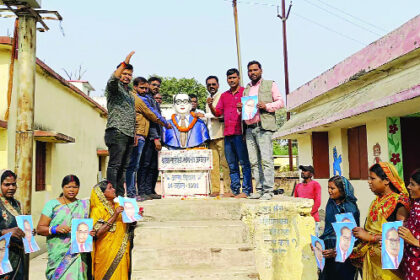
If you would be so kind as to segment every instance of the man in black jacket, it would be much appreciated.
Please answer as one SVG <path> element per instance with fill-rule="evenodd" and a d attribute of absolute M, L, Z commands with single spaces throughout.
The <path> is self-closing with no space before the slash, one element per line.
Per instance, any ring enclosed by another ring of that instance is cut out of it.
<path fill-rule="evenodd" d="M 150 123 L 149 134 L 146 140 L 140 162 L 140 167 L 137 176 L 138 192 L 139 195 L 137 200 L 141 201 L 153 199 L 161 199 L 160 195 L 156 194 L 155 189 L 156 184 L 159 172 L 158 169 L 158 151 L 160 151 L 162 147 L 161 142 L 161 126 L 156 123 Z M 152 77 L 148 80 L 149 84 L 149 91 L 146 95 L 150 105 L 161 114 L 160 106 L 153 97 L 160 92 L 161 79 L 157 77 Z"/>

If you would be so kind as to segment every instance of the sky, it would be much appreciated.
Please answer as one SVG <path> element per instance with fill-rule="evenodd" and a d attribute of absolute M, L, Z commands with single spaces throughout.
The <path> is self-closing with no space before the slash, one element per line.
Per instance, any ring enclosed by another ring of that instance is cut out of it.
<path fill-rule="evenodd" d="M 134 75 L 148 77 L 154 74 L 166 77 L 193 78 L 204 84 L 205 78 L 211 74 L 219 77 L 221 90 L 227 90 L 226 71 L 230 68 L 237 68 L 236 46 L 232 4 L 231 0 L 155 0 L 151 1 L 137 0 L 112 1 L 84 0 L 60 1 L 42 0 L 42 9 L 57 10 L 63 17 L 62 23 L 48 20 L 49 31 L 37 34 L 37 56 L 65 78 L 64 69 L 72 73 L 81 66 L 86 72 L 81 79 L 89 81 L 96 90 L 92 95 L 101 95 L 108 79 L 118 63 L 124 60 L 127 54 L 132 50 L 136 52 L 131 61 L 134 67 Z M 341 61 L 418 15 L 420 11 L 418 0 L 351 0 L 294 0 L 287 24 L 287 36 L 289 63 L 289 78 L 291 91 L 311 80 Z M 246 64 L 251 60 L 258 60 L 262 65 L 264 78 L 275 80 L 284 93 L 284 82 L 282 36 L 282 22 L 277 16 L 277 6 L 281 0 L 238 0 L 238 9 L 242 64 L 245 83 L 249 82 L 246 72 Z M 0 18 L 0 37 L 13 33 L 13 19 Z"/>

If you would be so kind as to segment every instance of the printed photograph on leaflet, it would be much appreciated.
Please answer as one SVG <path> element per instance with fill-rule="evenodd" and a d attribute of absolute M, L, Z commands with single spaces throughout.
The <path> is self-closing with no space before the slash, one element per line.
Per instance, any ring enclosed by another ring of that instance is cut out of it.
<path fill-rule="evenodd" d="M 318 267 L 321 271 L 324 269 L 325 263 L 325 259 L 323 256 L 322 251 L 326 250 L 325 249 L 325 245 L 323 240 L 315 236 L 311 235 L 311 242 L 313 249 L 316 261 Z"/>
<path fill-rule="evenodd" d="M 90 233 L 93 227 L 93 219 L 73 219 L 71 227 L 71 253 L 75 253 L 90 252 L 92 251 L 92 245 L 93 239 Z"/>
<path fill-rule="evenodd" d="M 124 210 L 122 213 L 122 218 L 124 223 L 132 223 L 138 221 L 142 219 L 141 215 L 139 213 L 139 208 L 138 206 L 135 198 L 123 197 L 119 196 L 118 198 L 120 206 L 123 206 Z"/>
<path fill-rule="evenodd" d="M 38 251 L 40 249 L 38 245 L 35 240 L 33 232 L 34 232 L 32 217 L 31 215 L 18 215 L 20 216 L 16 216 L 16 219 L 18 227 L 25 233 L 25 237 L 22 238 L 22 239 L 24 246 L 25 253 L 30 253 Z"/>
<path fill-rule="evenodd" d="M 403 239 L 399 237 L 398 232 L 399 227 L 404 226 L 402 221 L 393 222 L 385 223 L 382 226 L 382 268 L 385 269 L 398 269 L 398 268 L 403 256 L 404 243 Z"/>
<path fill-rule="evenodd" d="M 241 103 L 243 104 L 242 109 L 242 120 L 250 120 L 254 118 L 258 110 L 257 107 L 258 100 L 258 96 L 248 96 L 244 97 L 241 97 Z"/>
<path fill-rule="evenodd" d="M 346 260 L 352 252 L 354 246 L 355 238 L 352 233 L 352 229 L 356 226 L 351 221 L 350 223 L 344 222 L 341 222 L 337 223 L 332 223 L 337 238 L 336 245 L 336 259 L 335 257 L 336 262 L 345 262 Z"/>

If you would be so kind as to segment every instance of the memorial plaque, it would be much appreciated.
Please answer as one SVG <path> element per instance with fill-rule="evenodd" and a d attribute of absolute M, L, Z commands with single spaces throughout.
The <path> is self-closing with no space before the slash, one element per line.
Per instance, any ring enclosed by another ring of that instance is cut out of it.
<path fill-rule="evenodd" d="M 160 151 L 158 158 L 159 170 L 164 171 L 175 171 L 186 170 L 190 171 L 197 170 L 205 170 L 207 171 L 212 169 L 212 151 L 209 149 L 195 149 L 193 150 L 176 150 Z"/>
<path fill-rule="evenodd" d="M 180 172 L 165 171 L 162 175 L 163 195 L 166 196 L 183 196 L 208 195 L 208 187 L 209 183 L 207 171 L 197 172 L 190 172 L 186 171 Z"/>

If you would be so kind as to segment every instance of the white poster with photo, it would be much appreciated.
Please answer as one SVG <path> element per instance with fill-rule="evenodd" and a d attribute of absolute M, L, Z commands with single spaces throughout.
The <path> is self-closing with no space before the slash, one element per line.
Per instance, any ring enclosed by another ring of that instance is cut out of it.
<path fill-rule="evenodd" d="M 340 222 L 336 223 L 332 223 L 337 238 L 336 245 L 336 259 L 335 257 L 336 262 L 340 262 L 344 263 L 348 257 L 349 257 L 353 250 L 355 239 L 355 238 L 352 233 L 352 231 L 355 226 L 352 222 L 348 223 L 343 222 Z"/>
<path fill-rule="evenodd" d="M 38 245 L 35 240 L 33 232 L 34 232 L 33 224 L 31 215 L 18 215 L 20 216 L 16 216 L 16 219 L 18 227 L 25 233 L 25 237 L 22 238 L 24 246 L 25 253 L 30 253 L 38 251 L 40 249 Z"/>
<path fill-rule="evenodd" d="M 402 221 L 392 222 L 382 224 L 382 249 L 381 253 L 382 257 L 382 269 L 398 269 L 402 259 L 403 255 L 404 243 L 403 238 L 399 237 L 398 230 L 399 227 L 404 226 Z"/>

